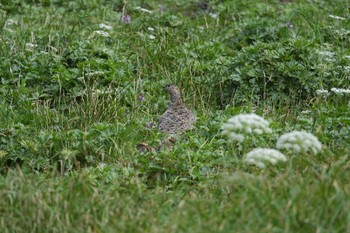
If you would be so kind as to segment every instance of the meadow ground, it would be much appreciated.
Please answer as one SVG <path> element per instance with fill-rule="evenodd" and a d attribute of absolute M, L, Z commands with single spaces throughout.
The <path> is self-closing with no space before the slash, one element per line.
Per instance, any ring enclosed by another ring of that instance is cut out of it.
<path fill-rule="evenodd" d="M 140 1 L 76 0 L 72 1 L 50 0 L 0 2 L 0 79 L 0 232 L 269 232 L 341 233 L 350 231 L 350 5 L 348 0 L 327 1 L 319 0 L 282 1 L 276 0 L 256 1 L 250 0 L 228 1 Z M 173 149 L 156 152 L 140 152 L 135 148 L 140 141 L 156 147 L 163 137 L 154 126 L 166 108 L 168 97 L 163 91 L 163 85 L 174 82 L 182 89 L 184 103 L 197 114 L 196 129 L 187 133 L 177 141 Z M 264 157 L 264 169 L 261 163 L 249 164 L 247 154 L 257 157 L 276 155 L 277 151 L 261 150 L 253 151 L 257 148 L 279 149 L 288 159 L 271 165 L 275 160 Z M 318 138 L 292 140 L 292 135 L 280 137 L 291 131 L 307 131 Z M 225 125 L 232 116 L 254 113 L 269 121 L 269 126 L 253 117 L 235 118 Z M 323 149 L 318 148 L 318 139 Z"/>

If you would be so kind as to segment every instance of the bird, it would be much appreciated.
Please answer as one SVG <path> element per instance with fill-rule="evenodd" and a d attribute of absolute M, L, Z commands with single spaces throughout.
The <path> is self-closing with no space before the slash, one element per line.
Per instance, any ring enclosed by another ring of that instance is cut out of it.
<path fill-rule="evenodd" d="M 163 133 L 171 135 L 175 135 L 179 136 L 186 131 L 193 129 L 196 121 L 196 117 L 184 104 L 181 99 L 181 95 L 180 90 L 176 85 L 172 84 L 167 84 L 164 89 L 170 96 L 170 102 L 165 112 L 161 116 L 158 123 L 158 130 Z"/>
<path fill-rule="evenodd" d="M 140 142 L 142 143 L 139 143 L 136 147 L 139 152 L 150 152 L 154 151 L 154 148 L 150 146 L 146 143 L 144 142 Z"/>
<path fill-rule="evenodd" d="M 179 136 L 186 131 L 193 129 L 196 121 L 196 117 L 184 104 L 181 99 L 181 95 L 180 90 L 175 84 L 169 84 L 164 87 L 164 89 L 170 96 L 170 102 L 165 112 L 161 116 L 158 123 L 158 130 L 162 133 L 166 134 L 168 136 L 162 140 L 156 148 L 151 147 L 151 146 L 144 142 L 138 144 L 137 149 L 141 152 L 150 152 L 154 151 L 167 150 L 172 148 L 176 142 L 176 138 L 175 137 Z"/>
<path fill-rule="evenodd" d="M 172 149 L 174 145 L 176 142 L 176 138 L 172 137 L 168 137 L 168 138 L 162 140 L 159 144 L 156 149 L 158 151 L 163 150 L 167 150 Z"/>

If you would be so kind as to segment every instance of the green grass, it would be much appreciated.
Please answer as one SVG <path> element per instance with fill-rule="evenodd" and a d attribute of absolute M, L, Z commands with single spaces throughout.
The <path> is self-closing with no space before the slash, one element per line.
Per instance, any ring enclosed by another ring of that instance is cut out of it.
<path fill-rule="evenodd" d="M 88 1 L 30 0 L 0 3 L 0 58 L 0 232 L 326 232 L 349 232 L 350 184 L 350 109 L 349 94 L 337 95 L 330 88 L 350 89 L 350 75 L 349 4 L 347 0 L 332 1 L 293 1 L 283 4 L 278 0 L 260 1 L 134 1 L 130 2 L 99 0 Z M 161 88 L 168 83 L 176 83 L 183 91 L 183 99 L 188 107 L 194 110 L 198 118 L 196 129 L 185 134 L 172 150 L 144 153 L 137 152 L 136 145 L 143 141 L 155 147 L 164 137 L 156 129 L 148 126 L 155 122 L 166 108 L 168 98 Z M 279 135 L 294 130 L 303 130 L 313 133 L 323 143 L 323 150 L 318 154 L 289 155 L 287 163 L 260 169 L 243 163 L 244 154 L 258 147 L 274 148 Z M 255 112 L 271 122 L 272 134 L 250 139 L 241 144 L 229 142 L 221 133 L 221 125 L 235 114 Z M 316 94 L 319 89 L 329 90 L 330 95 L 323 97 Z M 131 23 L 121 22 L 123 15 L 131 16 Z M 101 23 L 112 26 L 111 30 L 99 28 Z M 99 35 L 98 29 L 107 32 L 108 36 Z M 148 13 L 137 7 L 153 11 Z"/>

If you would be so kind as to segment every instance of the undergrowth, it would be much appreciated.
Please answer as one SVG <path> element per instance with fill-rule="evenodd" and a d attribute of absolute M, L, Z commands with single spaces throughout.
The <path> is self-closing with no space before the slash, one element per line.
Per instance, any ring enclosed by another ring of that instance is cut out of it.
<path fill-rule="evenodd" d="M 61 232 L 233 232 L 349 232 L 349 204 L 350 104 L 349 99 L 350 75 L 349 2 L 344 0 L 334 1 L 260 1 L 119 1 L 97 0 L 90 1 L 30 0 L 0 2 L 0 71 L 0 196 L 2 200 L 0 207 L 1 232 Z M 198 117 L 196 129 L 183 135 L 171 150 L 140 152 L 135 148 L 141 141 L 155 147 L 166 137 L 157 131 L 157 120 L 166 108 L 169 97 L 163 92 L 163 85 L 173 83 L 179 86 L 185 103 Z M 315 135 L 324 146 L 318 155 L 289 156 L 286 163 L 261 169 L 242 163 L 245 154 L 257 147 L 274 148 L 279 135 L 295 130 L 306 131 Z M 240 113 L 256 113 L 270 122 L 272 133 L 257 139 L 251 139 L 242 144 L 228 141 L 221 134 L 221 127 L 229 118 Z"/>

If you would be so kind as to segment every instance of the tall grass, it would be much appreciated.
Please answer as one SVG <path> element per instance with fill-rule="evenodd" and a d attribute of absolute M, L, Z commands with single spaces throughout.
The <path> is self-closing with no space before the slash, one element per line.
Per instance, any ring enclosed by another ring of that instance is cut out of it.
<path fill-rule="evenodd" d="M 0 232 L 277 232 L 349 232 L 349 173 L 348 169 L 350 148 L 348 95 L 335 92 L 331 88 L 348 89 L 350 82 L 348 29 L 350 25 L 347 1 L 271 1 L 148 1 L 99 1 L 13 1 L 0 4 L 0 58 Z M 144 142 L 155 148 L 164 137 L 156 128 L 159 115 L 166 109 L 168 97 L 162 90 L 166 83 L 174 83 L 181 88 L 183 101 L 198 117 L 196 129 L 183 135 L 171 150 L 143 153 L 136 149 L 137 143 Z M 279 135 L 295 130 L 312 132 L 324 146 L 319 154 L 288 155 L 288 162 L 262 169 L 243 163 L 245 154 L 257 147 L 275 148 Z M 254 112 L 270 122 L 272 133 L 259 139 L 252 138 L 243 143 L 229 142 L 220 134 L 223 123 L 236 114 Z M 131 21 L 121 20 L 125 16 L 130 16 Z M 111 26 L 111 30 L 104 28 L 99 24 Z M 327 94 L 317 95 L 317 89 Z"/>

